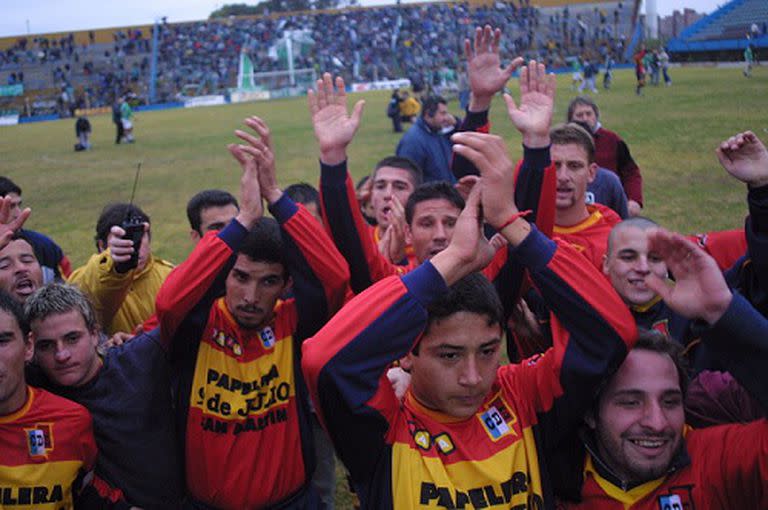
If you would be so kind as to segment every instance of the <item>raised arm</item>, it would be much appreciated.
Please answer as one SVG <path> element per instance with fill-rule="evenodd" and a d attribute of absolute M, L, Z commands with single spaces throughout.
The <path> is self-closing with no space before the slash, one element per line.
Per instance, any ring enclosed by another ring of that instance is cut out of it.
<path fill-rule="evenodd" d="M 406 355 L 421 335 L 427 323 L 427 305 L 447 291 L 447 286 L 488 263 L 493 252 L 480 231 L 479 189 L 469 196 L 466 206 L 458 220 L 451 243 L 447 248 L 402 278 L 391 277 L 378 282 L 352 300 L 303 346 L 302 368 L 315 405 L 320 412 L 340 456 L 348 467 L 355 482 L 369 478 L 387 444 L 387 432 L 401 405 L 385 375 L 392 362 Z M 353 443 L 347 439 L 353 436 L 357 439 Z"/>
<path fill-rule="evenodd" d="M 257 164 L 259 184 L 262 196 L 269 205 L 270 211 L 281 225 L 286 258 L 294 285 L 294 292 L 300 312 L 296 335 L 301 340 L 315 333 L 343 304 L 347 296 L 349 277 L 347 264 L 320 223 L 301 205 L 296 203 L 283 193 L 277 182 L 275 159 L 270 130 L 265 122 L 258 117 L 250 117 L 244 121 L 259 137 L 239 130 L 237 135 L 248 144 L 239 148 L 251 155 Z"/>
<path fill-rule="evenodd" d="M 169 350 L 185 352 L 192 346 L 180 344 L 173 339 L 199 338 L 206 320 L 208 310 L 216 298 L 223 294 L 227 267 L 231 262 L 231 257 L 256 221 L 263 216 L 263 206 L 258 177 L 258 167 L 255 159 L 238 145 L 232 144 L 228 146 L 229 151 L 240 164 L 242 172 L 240 182 L 240 211 L 234 220 L 218 233 L 210 232 L 204 236 L 187 259 L 173 270 L 166 279 L 157 296 L 156 313 L 160 324 L 162 345 Z"/>
<path fill-rule="evenodd" d="M 513 201 L 509 199 L 515 188 L 510 164 L 504 162 L 506 149 L 500 138 L 475 132 L 465 139 L 461 150 L 481 170 L 482 204 L 486 220 L 503 235 L 510 245 L 510 259 L 527 268 L 533 281 L 552 313 L 552 330 L 554 349 L 545 356 L 546 360 L 529 370 L 524 362 L 519 371 L 522 383 L 530 386 L 530 394 L 536 394 L 537 411 L 546 414 L 546 426 L 551 428 L 550 437 L 555 438 L 564 431 L 557 429 L 577 423 L 592 398 L 594 390 L 608 374 L 620 364 L 636 337 L 636 327 L 629 311 L 607 281 L 582 255 L 565 243 L 556 243 L 548 239 L 522 217 Z"/>
<path fill-rule="evenodd" d="M 356 293 L 363 291 L 373 283 L 385 277 L 399 273 L 401 269 L 381 254 L 372 234 L 372 230 L 365 221 L 359 208 L 353 183 L 347 169 L 347 147 L 354 137 L 362 115 L 363 102 L 358 100 L 350 116 L 348 110 L 343 78 L 338 77 L 334 88 L 330 74 L 325 73 L 322 80 L 317 81 L 317 91 L 308 91 L 309 107 L 315 134 L 320 150 L 321 177 L 320 182 L 321 203 L 325 225 L 339 251 L 349 265 L 351 289 Z"/>
<path fill-rule="evenodd" d="M 768 319 L 762 316 L 740 294 L 733 294 L 727 285 L 715 261 L 700 248 L 682 236 L 660 229 L 648 234 L 649 248 L 659 255 L 675 275 L 676 282 L 671 286 L 653 274 L 646 277 L 646 284 L 660 295 L 675 312 L 687 318 L 703 320 L 712 328 L 703 335 L 704 343 L 751 395 L 759 401 L 764 408 L 768 410 L 768 376 L 765 369 L 768 364 Z"/>
<path fill-rule="evenodd" d="M 501 67 L 500 46 L 502 34 L 500 28 L 493 29 L 489 24 L 484 27 L 477 27 L 472 42 L 467 37 L 464 44 L 467 63 L 467 72 L 471 93 L 467 113 L 458 131 L 466 131 L 489 132 L 490 126 L 488 115 L 493 96 L 502 90 L 514 72 L 524 62 L 521 57 L 516 58 L 506 67 Z M 454 152 L 454 157 L 451 167 L 454 175 L 458 178 L 468 175 L 479 175 L 478 171 L 471 162 L 459 154 Z"/>

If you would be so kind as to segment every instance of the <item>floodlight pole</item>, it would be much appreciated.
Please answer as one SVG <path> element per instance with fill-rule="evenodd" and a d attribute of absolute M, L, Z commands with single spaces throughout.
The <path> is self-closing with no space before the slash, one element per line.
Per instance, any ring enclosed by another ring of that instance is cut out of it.
<path fill-rule="evenodd" d="M 157 69 L 158 45 L 158 41 L 160 25 L 159 20 L 155 18 L 152 35 L 152 47 L 150 69 L 149 94 L 149 103 L 152 104 L 156 102 L 156 91 Z"/>

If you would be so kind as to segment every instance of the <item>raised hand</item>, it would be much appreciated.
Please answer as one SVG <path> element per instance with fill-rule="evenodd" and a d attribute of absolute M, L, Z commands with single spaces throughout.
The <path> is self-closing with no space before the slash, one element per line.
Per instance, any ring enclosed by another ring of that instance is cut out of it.
<path fill-rule="evenodd" d="M 465 206 L 456 223 L 451 241 L 446 249 L 435 255 L 431 260 L 434 267 L 441 273 L 447 284 L 451 285 L 465 276 L 480 270 L 489 264 L 495 254 L 496 250 L 485 237 L 482 228 L 481 186 L 475 185 L 470 193 Z"/>
<path fill-rule="evenodd" d="M 10 220 L 13 198 L 9 196 L 4 197 L 0 197 L 0 250 L 7 246 L 16 232 L 21 228 L 31 213 L 31 208 L 25 208 L 15 219 Z"/>
<path fill-rule="evenodd" d="M 406 244 L 405 225 L 406 225 L 404 208 L 397 197 L 392 196 L 392 206 L 388 214 L 389 224 L 382 237 L 378 246 L 379 250 L 391 263 L 396 264 L 403 260 L 406 255 L 405 250 Z"/>
<path fill-rule="evenodd" d="M 523 135 L 523 143 L 530 148 L 539 148 L 549 145 L 549 131 L 553 115 L 556 80 L 553 74 L 547 74 L 545 65 L 532 60 L 528 65 L 521 68 L 519 81 L 520 95 L 519 108 L 512 97 L 508 94 L 504 95 L 509 116 L 515 126 Z"/>
<path fill-rule="evenodd" d="M 454 142 L 453 150 L 473 163 L 478 169 L 481 175 L 482 199 L 483 213 L 487 222 L 497 228 L 518 211 L 514 203 L 514 167 L 509 157 L 504 139 L 496 135 L 474 132 L 462 132 L 453 135 L 450 139 Z"/>
<path fill-rule="evenodd" d="M 115 225 L 110 228 L 110 235 L 108 236 L 107 245 L 110 251 L 110 255 L 114 262 L 119 263 L 128 262 L 135 250 L 134 249 L 133 241 L 130 239 L 125 239 L 126 231 L 119 226 Z M 149 224 L 145 222 L 144 227 L 145 233 L 149 228 Z"/>
<path fill-rule="evenodd" d="M 703 319 L 712 325 L 724 314 L 730 303 L 732 295 L 715 261 L 699 247 L 679 234 L 671 233 L 661 228 L 648 232 L 648 250 L 657 254 L 666 264 L 675 277 L 675 283 L 671 286 L 664 280 L 652 273 L 645 277 L 647 286 L 659 294 L 673 311 L 689 319 Z"/>
<path fill-rule="evenodd" d="M 322 163 L 333 165 L 340 163 L 346 159 L 346 148 L 352 140 L 359 126 L 364 105 L 364 100 L 357 101 L 350 116 L 348 112 L 346 93 L 344 87 L 344 80 L 337 76 L 334 87 L 330 73 L 324 73 L 322 79 L 316 82 L 317 91 L 308 90 L 308 103 L 316 138 L 319 144 Z"/>
<path fill-rule="evenodd" d="M 753 132 L 747 131 L 735 135 L 722 142 L 716 151 L 719 161 L 729 174 L 752 187 L 759 187 L 768 184 L 768 151 L 765 146 Z"/>
<path fill-rule="evenodd" d="M 241 166 L 242 172 L 240 183 L 240 210 L 236 218 L 239 223 L 249 230 L 258 219 L 262 217 L 264 212 L 259 180 L 258 164 L 254 158 L 249 152 L 245 150 L 248 146 L 233 144 L 229 144 L 228 150 Z"/>
<path fill-rule="evenodd" d="M 489 24 L 482 28 L 476 27 L 474 41 L 472 45 L 469 39 L 465 39 L 465 53 L 467 60 L 467 68 L 472 96 L 470 107 L 470 111 L 482 111 L 488 109 L 492 96 L 503 89 L 513 73 L 524 61 L 521 57 L 516 58 L 506 67 L 502 69 L 499 49 L 501 30 L 497 28 L 493 30 Z"/>
<path fill-rule="evenodd" d="M 277 182 L 275 160 L 270 131 L 266 123 L 259 117 L 253 116 L 245 119 L 244 123 L 259 135 L 259 139 L 246 132 L 238 130 L 234 133 L 249 145 L 241 145 L 241 149 L 254 158 L 258 168 L 258 179 L 262 197 L 267 200 L 269 204 L 273 204 L 281 198 L 283 193 Z"/>

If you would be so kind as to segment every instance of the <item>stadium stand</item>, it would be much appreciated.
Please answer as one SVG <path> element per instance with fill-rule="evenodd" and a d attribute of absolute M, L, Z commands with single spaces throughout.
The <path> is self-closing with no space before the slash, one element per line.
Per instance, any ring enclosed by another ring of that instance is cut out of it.
<path fill-rule="evenodd" d="M 669 48 L 671 57 L 676 61 L 697 60 L 710 60 L 739 59 L 741 53 L 750 44 L 754 49 L 768 48 L 768 36 L 765 31 L 768 26 L 768 3 L 764 0 L 733 0 L 684 30 L 677 39 L 670 41 Z M 752 29 L 753 25 L 758 29 L 755 33 Z"/>
<path fill-rule="evenodd" d="M 220 93 L 235 85 L 241 49 L 249 55 L 256 71 L 284 70 L 287 66 L 274 45 L 286 30 L 302 31 L 315 43 L 308 51 L 295 54 L 295 67 L 329 70 L 345 77 L 347 83 L 420 77 L 428 87 L 456 74 L 461 65 L 464 38 L 471 34 L 475 26 L 489 23 L 505 32 L 503 54 L 542 59 L 551 68 L 564 67 L 573 55 L 603 60 L 609 54 L 621 62 L 634 28 L 638 1 L 541 0 L 485 3 L 445 2 L 305 12 L 180 23 L 160 23 L 155 102 L 173 101 L 183 91 L 195 90 L 197 94 Z M 134 93 L 144 102 L 148 95 L 151 52 L 152 26 L 0 39 L 0 84 L 23 83 L 25 97 L 11 101 L 23 115 L 34 114 L 44 106 L 65 117 L 73 108 L 109 106 L 115 94 Z M 68 110 L 62 97 L 73 107 Z"/>

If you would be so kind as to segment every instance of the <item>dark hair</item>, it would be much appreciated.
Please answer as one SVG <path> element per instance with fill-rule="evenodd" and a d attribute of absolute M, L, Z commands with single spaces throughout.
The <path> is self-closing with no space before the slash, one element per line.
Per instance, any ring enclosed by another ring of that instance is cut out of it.
<path fill-rule="evenodd" d="M 106 243 L 112 226 L 120 225 L 126 218 L 130 216 L 138 218 L 142 222 L 150 223 L 150 217 L 143 212 L 140 208 L 134 205 L 126 203 L 113 203 L 105 206 L 100 215 L 96 225 L 96 234 L 95 239 L 97 243 L 97 250 L 99 241 Z"/>
<path fill-rule="evenodd" d="M 10 193 L 15 193 L 21 196 L 22 192 L 21 188 L 17 185 L 8 177 L 0 176 L 0 197 L 4 197 Z"/>
<path fill-rule="evenodd" d="M 588 106 L 592 108 L 594 112 L 596 117 L 599 118 L 599 108 L 592 98 L 588 96 L 578 96 L 570 102 L 567 113 L 567 122 L 573 122 L 573 116 L 577 107 L 580 106 Z"/>
<path fill-rule="evenodd" d="M 644 350 L 667 356 L 671 359 L 676 369 L 681 391 L 685 396 L 689 382 L 687 361 L 684 356 L 684 350 L 683 346 L 672 339 L 667 335 L 657 330 L 638 328 L 638 335 L 636 343 L 634 345 L 633 350 Z M 599 404 L 605 390 L 614 375 L 604 380 L 596 393 L 592 409 L 593 416 L 598 417 Z"/>
<path fill-rule="evenodd" d="M 7 292 L 0 290 L 0 310 L 4 311 L 13 317 L 14 317 L 22 334 L 22 339 L 26 341 L 28 335 L 30 330 L 28 322 L 25 319 L 23 310 L 21 304 Z"/>
<path fill-rule="evenodd" d="M 447 292 L 427 306 L 428 322 L 424 334 L 428 333 L 432 324 L 459 312 L 467 312 L 476 314 L 486 317 L 488 326 L 502 323 L 503 309 L 500 299 L 495 289 L 485 276 L 479 273 L 472 273 L 450 286 Z M 414 354 L 419 355 L 418 343 L 413 350 Z"/>
<path fill-rule="evenodd" d="M 294 202 L 306 205 L 306 204 L 315 203 L 319 205 L 319 193 L 317 189 L 308 183 L 300 182 L 291 185 L 284 189 L 284 193 L 291 198 Z"/>
<path fill-rule="evenodd" d="M 640 328 L 638 332 L 638 338 L 632 350 L 644 350 L 663 355 L 668 355 L 674 365 L 677 372 L 679 382 L 682 393 L 685 395 L 689 384 L 688 373 L 688 365 L 685 355 L 684 347 L 666 334 L 656 330 L 648 330 Z"/>
<path fill-rule="evenodd" d="M 362 187 L 366 185 L 367 182 L 371 179 L 371 175 L 365 175 L 359 179 L 355 186 L 355 189 L 359 191 Z"/>
<path fill-rule="evenodd" d="M 421 113 L 422 117 L 427 116 L 434 116 L 440 104 L 447 105 L 447 101 L 443 97 L 439 96 L 428 96 L 422 99 L 422 109 Z"/>
<path fill-rule="evenodd" d="M 583 148 L 587 155 L 588 163 L 595 163 L 595 147 L 594 140 L 588 129 L 584 129 L 581 125 L 574 123 L 567 123 L 554 126 L 550 131 L 550 136 L 552 145 L 561 145 L 574 144 Z"/>
<path fill-rule="evenodd" d="M 389 156 L 379 161 L 376 165 L 373 172 L 372 177 L 375 180 L 378 170 L 383 167 L 391 167 L 406 170 L 411 177 L 412 183 L 414 187 L 419 186 L 423 181 L 423 171 L 414 161 L 406 157 L 394 156 Z"/>
<path fill-rule="evenodd" d="M 445 199 L 462 211 L 465 204 L 464 200 L 455 188 L 449 183 L 442 181 L 431 181 L 417 186 L 413 193 L 409 197 L 405 206 L 405 212 L 406 222 L 410 225 L 412 221 L 416 205 L 421 202 L 433 199 Z"/>
<path fill-rule="evenodd" d="M 193 196 L 189 201 L 187 205 L 187 216 L 191 229 L 196 231 L 201 235 L 205 234 L 200 231 L 201 225 L 201 215 L 203 210 L 210 207 L 221 207 L 232 204 L 239 209 L 239 205 L 236 198 L 230 193 L 226 191 L 217 189 L 208 189 L 200 192 Z"/>
<path fill-rule="evenodd" d="M 248 233 L 237 252 L 245 255 L 250 259 L 257 262 L 276 263 L 282 264 L 284 268 L 284 273 L 287 273 L 287 264 L 284 254 L 284 246 L 278 223 L 273 218 L 261 217 L 254 225 Z"/>

